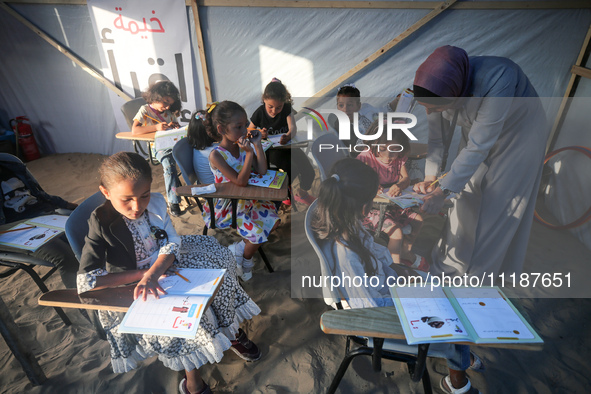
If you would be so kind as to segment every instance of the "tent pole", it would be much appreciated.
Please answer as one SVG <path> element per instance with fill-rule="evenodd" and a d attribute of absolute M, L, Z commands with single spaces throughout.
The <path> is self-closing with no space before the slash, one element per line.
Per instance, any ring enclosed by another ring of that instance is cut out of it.
<path fill-rule="evenodd" d="M 205 47 L 203 39 L 202 31 L 200 23 L 198 7 L 197 0 L 191 0 L 191 6 L 193 14 L 196 35 L 198 47 L 199 56 L 201 64 L 204 86 L 207 102 L 212 103 L 213 99 L 208 71 L 207 66 L 207 58 L 205 52 Z"/>
<path fill-rule="evenodd" d="M 287 0 L 282 1 L 270 0 L 198 0 L 199 6 L 214 7 L 256 7 L 279 8 L 321 8 L 344 9 L 432 9 L 438 5 L 439 1 L 334 1 L 309 1 Z M 456 10 L 479 10 L 483 9 L 498 10 L 510 9 L 514 10 L 521 9 L 564 9 L 591 8 L 591 4 L 586 0 L 562 0 L 560 1 L 464 1 L 456 3 L 452 8 Z M 20 0 L 31 2 L 36 0 Z M 190 1 L 195 0 L 186 0 L 188 6 Z"/>
<path fill-rule="evenodd" d="M 591 48 L 590 44 L 591 38 L 591 24 L 585 38 L 578 57 L 571 71 L 571 77 L 557 114 L 555 121 L 547 142 L 546 153 L 552 150 L 558 137 L 558 133 L 564 121 L 570 105 L 570 100 L 574 95 L 581 76 L 589 78 L 589 70 L 583 67 L 588 59 Z"/>
<path fill-rule="evenodd" d="M 354 75 L 368 66 L 380 57 L 419 29 L 438 15 L 454 4 L 458 0 L 448 0 L 441 3 L 427 15 L 415 23 L 402 33 L 368 57 L 315 94 L 304 102 L 301 106 L 309 106 L 316 102 L 321 98 L 350 78 Z M 299 118 L 297 114 L 295 118 Z"/>
<path fill-rule="evenodd" d="M 134 99 L 119 88 L 101 74 L 101 72 L 94 67 L 62 45 L 33 23 L 20 14 L 3 1 L 0 4 L 0 8 L 4 9 L 9 14 L 35 33 L 67 57 L 81 67 L 81 68 L 118 95 L 127 101 Z"/>

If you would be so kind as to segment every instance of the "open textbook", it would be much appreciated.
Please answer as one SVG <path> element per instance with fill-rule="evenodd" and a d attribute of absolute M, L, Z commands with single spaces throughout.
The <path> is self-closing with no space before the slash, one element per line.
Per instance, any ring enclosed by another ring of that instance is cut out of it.
<path fill-rule="evenodd" d="M 34 251 L 47 242 L 65 231 L 65 226 L 68 216 L 60 215 L 45 215 L 30 219 L 19 224 L 0 234 L 0 243 L 12 247 Z"/>
<path fill-rule="evenodd" d="M 160 131 L 156 131 L 154 138 L 154 151 L 158 151 L 166 149 L 172 149 L 177 142 L 181 139 L 187 137 L 187 126 L 179 128 Z"/>
<path fill-rule="evenodd" d="M 187 338 L 194 338 L 198 329 L 200 320 L 210 299 L 215 293 L 221 282 L 226 271 L 225 269 L 181 269 L 177 272 L 183 276 L 173 275 L 160 279 L 159 283 L 167 293 L 158 299 L 150 294 L 145 302 L 139 297 L 131 305 L 118 329 L 119 332 L 126 333 L 148 334 Z"/>
<path fill-rule="evenodd" d="M 396 286 L 389 288 L 408 343 L 413 344 L 444 342 L 497 343 L 544 343 L 540 337 L 498 287 L 481 287 L 477 288 L 463 287 L 424 287 L 418 286 L 400 287 Z"/>

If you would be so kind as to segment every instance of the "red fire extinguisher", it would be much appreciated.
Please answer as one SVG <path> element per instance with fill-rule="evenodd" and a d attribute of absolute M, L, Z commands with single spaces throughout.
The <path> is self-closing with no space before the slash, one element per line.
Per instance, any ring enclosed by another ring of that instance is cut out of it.
<path fill-rule="evenodd" d="M 32 130 L 29 119 L 25 116 L 21 116 L 11 119 L 9 123 L 15 133 L 19 145 L 22 150 L 25 160 L 29 161 L 37 159 L 41 156 L 34 136 Z M 17 151 L 18 153 L 18 146 Z"/>

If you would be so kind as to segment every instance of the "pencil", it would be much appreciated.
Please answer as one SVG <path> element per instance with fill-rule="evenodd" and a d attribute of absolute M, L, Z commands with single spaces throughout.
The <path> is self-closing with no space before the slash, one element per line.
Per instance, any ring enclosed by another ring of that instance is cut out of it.
<path fill-rule="evenodd" d="M 164 123 L 148 115 L 144 115 L 148 118 L 149 118 L 158 123 Z"/>
<path fill-rule="evenodd" d="M 445 177 L 448 174 L 446 173 L 444 174 L 429 185 L 429 187 L 432 187 Z"/>
<path fill-rule="evenodd" d="M 24 230 L 35 228 L 38 226 L 27 226 L 29 227 L 25 227 L 14 229 L 2 231 L 0 231 L 0 235 L 1 234 L 12 232 Z"/>
<path fill-rule="evenodd" d="M 182 275 L 178 272 L 174 271 L 176 272 L 173 273 L 177 275 L 187 282 L 190 283 L 189 279 L 188 279 Z"/>

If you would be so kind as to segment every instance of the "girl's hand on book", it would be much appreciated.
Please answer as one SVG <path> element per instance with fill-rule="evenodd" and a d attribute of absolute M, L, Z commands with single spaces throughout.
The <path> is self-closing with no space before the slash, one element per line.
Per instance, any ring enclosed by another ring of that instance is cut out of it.
<path fill-rule="evenodd" d="M 401 195 L 402 191 L 400 187 L 396 184 L 393 184 L 389 189 L 387 195 L 391 197 L 396 197 L 400 195 Z"/>
<path fill-rule="evenodd" d="M 167 123 L 159 123 L 155 125 L 156 129 L 156 131 L 163 131 L 168 129 L 169 127 Z"/>
<path fill-rule="evenodd" d="M 148 294 L 153 294 L 155 298 L 159 299 L 159 293 L 166 294 L 165 290 L 160 286 L 157 279 L 153 279 L 151 276 L 146 274 L 139 282 L 134 289 L 134 300 L 142 296 L 142 301 L 146 301 Z"/>
<path fill-rule="evenodd" d="M 267 128 L 263 128 L 261 129 L 260 129 L 262 136 L 263 139 L 266 139 L 268 136 Z"/>

